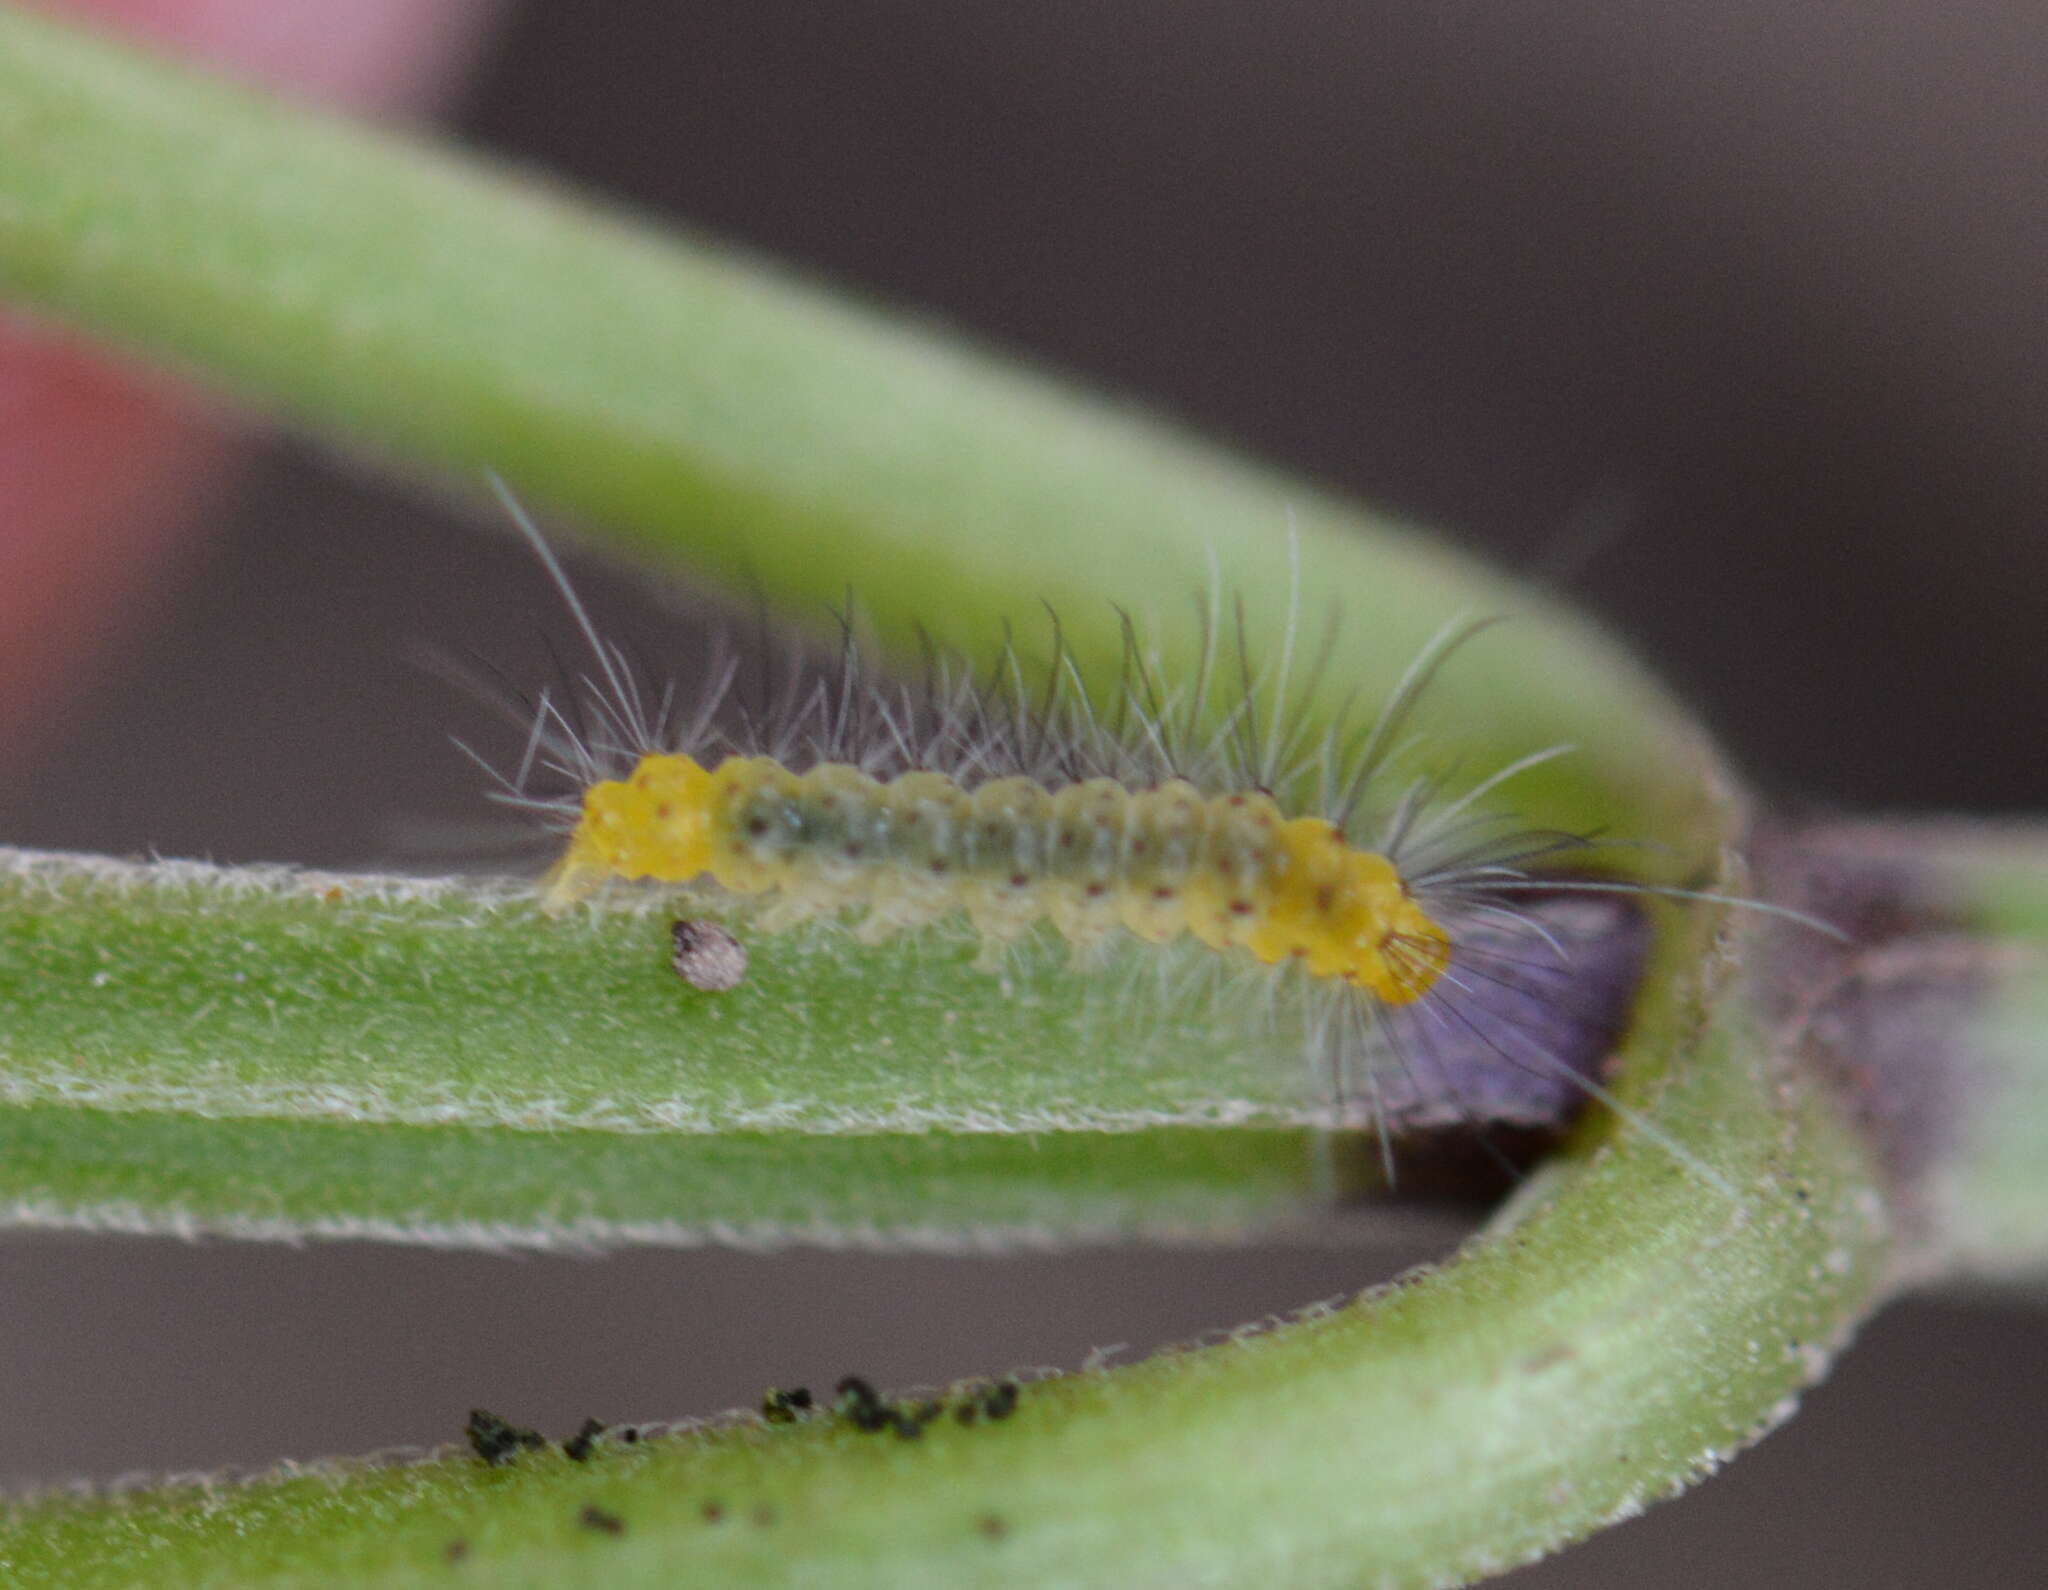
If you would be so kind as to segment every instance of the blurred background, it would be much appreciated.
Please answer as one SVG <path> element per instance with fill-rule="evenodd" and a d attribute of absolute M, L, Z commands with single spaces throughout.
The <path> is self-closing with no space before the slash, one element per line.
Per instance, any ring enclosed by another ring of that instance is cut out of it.
<path fill-rule="evenodd" d="M 1805 809 L 2041 810 L 2048 493 L 2048 20 L 2036 8 L 1977 0 L 1633 8 L 1570 0 L 1537 7 L 1129 0 L 1089 8 L 617 4 L 500 6 L 444 116 L 458 137 L 1132 396 L 1574 592 L 1687 693 L 1764 790 Z M 475 1403 L 549 1429 L 750 1404 L 767 1383 L 924 1380 L 1152 1345 L 1353 1289 L 1424 1254 L 1401 1245 L 967 1260 L 643 1252 L 591 1260 L 21 1236 L 0 1240 L 0 1401 L 9 1431 L 0 1483 L 253 1462 L 452 1439 Z M 480 710 L 417 670 L 420 649 L 474 653 L 538 678 L 560 616 L 531 560 L 484 511 L 269 430 L 259 415 L 209 421 L 244 448 L 174 552 L 152 553 L 146 596 L 93 616 L 55 694 L 0 747 L 0 840 L 53 847 L 343 865 L 433 865 L 422 844 L 494 819 L 450 733 L 484 734 Z M 1704 1490 L 1513 1581 L 1527 1586 L 2012 1584 L 2038 1577 L 2048 1465 L 2048 1314 L 1989 1296 L 1909 1303 L 1886 1314 L 1791 1426 Z M 676 606 L 583 567 L 606 627 L 661 653 L 691 643 Z"/>

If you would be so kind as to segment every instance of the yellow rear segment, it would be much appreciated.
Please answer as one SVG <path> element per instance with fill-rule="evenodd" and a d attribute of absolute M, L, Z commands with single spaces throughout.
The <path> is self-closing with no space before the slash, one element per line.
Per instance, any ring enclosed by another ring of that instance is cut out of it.
<path fill-rule="evenodd" d="M 687 755 L 648 755 L 640 761 L 629 780 L 601 782 L 585 792 L 581 817 L 567 849 L 544 880 L 543 909 L 555 913 L 582 899 L 610 877 L 685 882 L 707 870 L 710 861 L 713 776 Z"/>
<path fill-rule="evenodd" d="M 1343 979 L 1364 988 L 1389 1005 L 1409 1004 L 1429 991 L 1449 962 L 1449 935 L 1413 900 L 1393 863 L 1379 853 L 1349 848 L 1333 825 L 1319 818 L 1298 818 L 1283 824 L 1280 837 L 1281 863 L 1261 902 L 1257 926 L 1246 941 L 1253 954 L 1269 963 L 1299 956 L 1312 976 Z"/>

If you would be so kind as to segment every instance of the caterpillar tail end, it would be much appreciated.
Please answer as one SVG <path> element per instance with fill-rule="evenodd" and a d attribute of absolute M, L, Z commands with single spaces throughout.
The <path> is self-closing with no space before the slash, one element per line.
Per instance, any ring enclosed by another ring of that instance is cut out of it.
<path fill-rule="evenodd" d="M 692 760 L 680 755 L 652 754 L 643 757 L 628 780 L 607 780 L 591 786 L 583 796 L 581 814 L 566 851 L 543 880 L 543 911 L 556 915 L 589 896 L 610 877 L 685 882 L 712 868 L 712 820 L 716 794 L 713 776 Z"/>
<path fill-rule="evenodd" d="M 611 867 L 580 852 L 581 847 L 572 843 L 571 848 L 550 868 L 541 881 L 541 909 L 547 916 L 559 916 L 587 898 L 610 876 Z"/>
<path fill-rule="evenodd" d="M 618 871 L 612 848 L 603 841 L 601 822 L 587 807 L 563 853 L 541 880 L 541 908 L 545 915 L 559 916 L 587 898 Z"/>

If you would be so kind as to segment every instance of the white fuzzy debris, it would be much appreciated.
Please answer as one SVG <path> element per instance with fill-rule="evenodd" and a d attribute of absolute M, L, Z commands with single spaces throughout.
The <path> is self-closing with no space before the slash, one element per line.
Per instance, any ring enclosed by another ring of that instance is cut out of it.
<path fill-rule="evenodd" d="M 744 980 L 749 958 L 744 944 L 721 924 L 707 920 L 678 918 L 671 924 L 672 965 L 677 974 L 692 987 L 702 992 L 719 993 L 730 991 Z"/>

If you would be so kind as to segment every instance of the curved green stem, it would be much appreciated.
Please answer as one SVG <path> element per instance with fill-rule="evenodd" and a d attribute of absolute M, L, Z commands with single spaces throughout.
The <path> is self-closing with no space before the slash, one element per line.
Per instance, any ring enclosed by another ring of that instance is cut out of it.
<path fill-rule="evenodd" d="M 1717 987 L 1730 963 L 1708 955 L 1714 975 L 1668 978 L 1643 1025 L 1656 1048 L 1708 1020 L 1706 1039 L 1659 1089 L 1651 1116 L 1696 1162 L 1689 1170 L 1640 1131 L 1584 1148 L 1454 1266 L 1275 1330 L 1120 1370 L 1028 1386 L 1011 1420 L 967 1426 L 942 1418 L 913 1443 L 827 1415 L 788 1427 L 751 1422 L 610 1449 L 587 1464 L 537 1456 L 497 1471 L 463 1455 L 404 1470 L 290 1477 L 210 1494 L 201 1508 L 175 1490 L 108 1504 L 52 1502 L 21 1515 L 7 1542 L 20 1584 L 189 1583 L 224 1561 L 239 1565 L 235 1584 L 442 1583 L 451 1546 L 494 1583 L 537 1586 L 589 1571 L 616 1585 L 669 1584 L 678 1572 L 715 1582 L 784 1585 L 1167 1584 L 1444 1585 L 1500 1569 L 1634 1510 L 1715 1464 L 1779 1419 L 1884 1284 L 1887 1220 L 1870 1187 L 1867 1151 L 1816 1092 L 1780 1070 Z M 622 1535 L 578 1522 L 592 1503 L 623 1524 Z"/>

